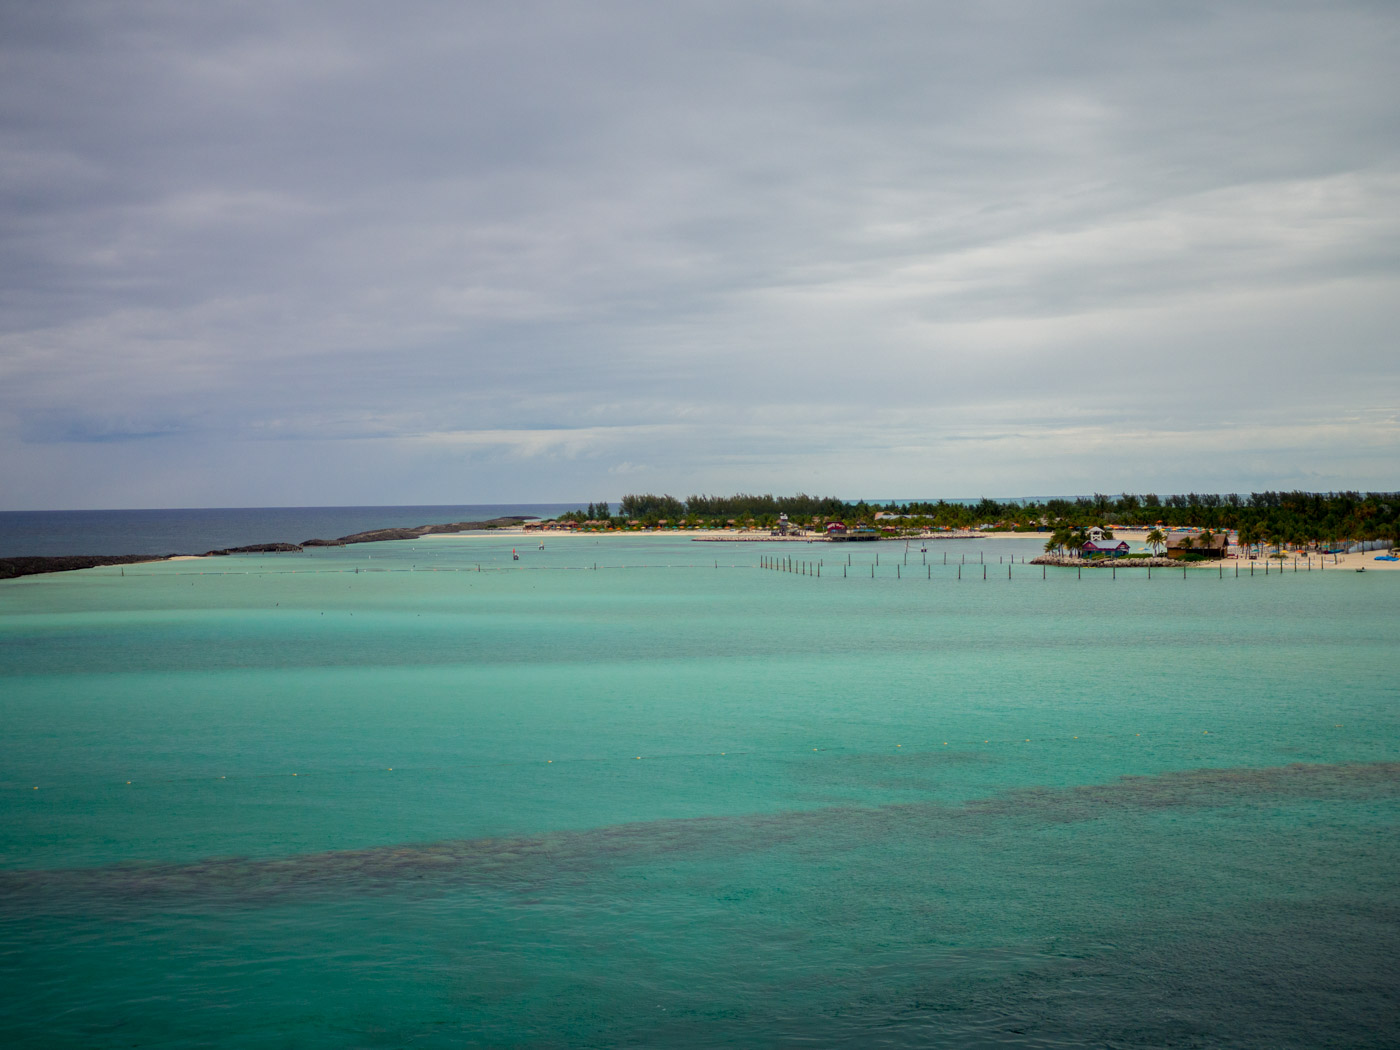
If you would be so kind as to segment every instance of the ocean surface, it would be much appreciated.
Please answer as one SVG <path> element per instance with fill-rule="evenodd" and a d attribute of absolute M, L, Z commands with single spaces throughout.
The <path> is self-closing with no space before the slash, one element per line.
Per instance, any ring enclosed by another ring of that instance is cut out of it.
<path fill-rule="evenodd" d="M 1400 574 L 1324 571 L 1236 575 L 1228 569 L 1083 572 L 1026 566 L 1037 544 L 1015 539 L 867 545 L 698 543 L 662 536 L 528 538 L 483 534 L 270 555 L 113 567 L 0 582 L 0 1045 L 8 1047 L 1395 1047 L 1400 1040 L 1400 658 Z"/>

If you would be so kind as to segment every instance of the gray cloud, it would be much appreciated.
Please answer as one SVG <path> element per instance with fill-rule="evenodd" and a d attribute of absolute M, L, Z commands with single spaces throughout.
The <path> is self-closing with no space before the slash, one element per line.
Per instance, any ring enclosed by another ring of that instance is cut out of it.
<path fill-rule="evenodd" d="M 958 495 L 1127 488 L 1394 487 L 1400 371 L 1394 352 L 1400 234 L 1400 78 L 1392 62 L 1400 18 L 1389 5 L 823 4 L 176 4 L 9 5 L 0 15 L 0 498 L 5 507 L 267 503 L 467 502 L 600 496 L 651 486 L 677 491 L 799 487 L 855 495 Z"/>

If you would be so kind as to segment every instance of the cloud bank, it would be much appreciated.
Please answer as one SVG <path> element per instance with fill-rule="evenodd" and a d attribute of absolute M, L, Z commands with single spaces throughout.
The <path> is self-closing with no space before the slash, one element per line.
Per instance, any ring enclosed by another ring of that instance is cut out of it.
<path fill-rule="evenodd" d="M 1386 4 L 843 3 L 177 4 L 8 5 L 0 27 L 0 508 L 481 502 L 613 498 L 625 491 L 811 490 L 856 497 L 1399 486 L 1400 322 L 1400 12 Z"/>

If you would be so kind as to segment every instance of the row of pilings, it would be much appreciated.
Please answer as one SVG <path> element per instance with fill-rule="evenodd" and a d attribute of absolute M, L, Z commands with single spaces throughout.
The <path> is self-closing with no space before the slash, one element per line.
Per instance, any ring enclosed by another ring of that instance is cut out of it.
<path fill-rule="evenodd" d="M 815 561 L 801 560 L 789 556 L 765 555 L 760 558 L 760 568 L 773 571 L 802 575 L 821 576 L 822 560 Z"/>
<path fill-rule="evenodd" d="M 765 555 L 760 557 L 759 567 L 764 570 L 809 576 L 821 577 L 825 559 L 815 561 L 803 560 L 784 555 Z M 1240 563 L 1236 561 L 1231 564 L 1233 578 L 1256 576 L 1256 567 L 1253 561 L 1248 562 L 1247 572 L 1242 573 Z M 1257 574 L 1261 576 L 1279 576 L 1289 570 L 1283 565 L 1270 566 L 1267 560 Z M 1183 580 L 1192 575 L 1208 576 L 1208 566 L 1194 566 L 1180 565 Z M 981 579 L 985 581 L 992 578 L 989 572 L 990 565 L 980 558 L 977 563 L 967 567 L 974 570 L 968 577 L 976 579 L 976 568 L 981 568 Z M 1042 571 L 1042 581 L 1048 579 L 1047 564 L 1038 559 L 1031 563 L 1022 562 L 1022 579 L 1029 575 L 1024 570 L 1027 564 L 1038 565 Z M 1112 564 L 1087 565 L 1092 570 L 1109 569 L 1110 578 L 1116 580 L 1118 565 Z M 1313 571 L 1311 561 L 1301 566 L 1296 559 L 1292 566 L 1292 572 Z M 841 565 L 842 578 L 848 578 L 851 569 L 855 567 L 848 556 L 847 564 Z M 896 579 L 901 579 L 907 562 L 894 562 Z M 1013 580 L 1014 559 L 1005 563 L 1006 579 Z M 879 562 L 878 555 L 869 565 L 871 579 L 875 578 Z M 1224 579 L 1225 562 L 1216 562 L 1217 578 Z M 1076 569 L 1076 579 L 1083 579 L 1084 564 L 1066 566 Z M 932 564 L 925 562 L 920 567 L 926 568 L 926 579 L 933 580 Z M 964 564 L 957 564 L 955 580 L 962 581 Z M 1153 564 L 1146 565 L 1146 580 L 1153 579 Z M 1156 566 L 1158 579 L 1166 574 L 1164 566 Z M 1121 566 L 1127 569 L 1141 566 Z M 999 569 L 996 578 L 1000 578 Z"/>

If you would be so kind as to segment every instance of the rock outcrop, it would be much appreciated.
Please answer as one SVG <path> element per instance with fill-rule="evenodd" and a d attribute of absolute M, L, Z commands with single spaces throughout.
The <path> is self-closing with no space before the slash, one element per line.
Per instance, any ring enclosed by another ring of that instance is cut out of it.
<path fill-rule="evenodd" d="M 1091 558 L 1047 554 L 1031 559 L 1028 564 L 1082 568 L 1143 567 L 1179 567 L 1184 563 L 1163 556 L 1141 557 Z"/>
<path fill-rule="evenodd" d="M 224 549 L 213 550 L 206 552 L 205 556 L 223 556 L 235 554 L 262 553 L 300 552 L 303 548 L 297 544 L 283 543 L 268 543 Z"/>
<path fill-rule="evenodd" d="M 101 566 L 135 564 L 166 560 L 173 555 L 146 555 L 86 556 L 76 555 L 72 556 L 36 556 L 0 558 L 0 579 L 12 579 L 28 575 L 77 570 Z"/>
<path fill-rule="evenodd" d="M 490 529 L 513 526 L 533 519 L 523 516 L 508 516 L 483 521 L 436 524 L 404 529 L 381 529 L 352 534 L 332 540 L 312 539 L 301 544 L 283 543 L 267 543 L 207 551 L 204 556 L 223 556 L 241 554 L 300 552 L 305 547 L 344 546 L 348 544 L 413 539 L 426 535 Z M 58 556 L 54 557 L 36 556 L 0 558 L 0 580 L 44 573 L 77 570 L 101 566 L 163 561 L 177 555 Z"/>
<path fill-rule="evenodd" d="M 344 546 L 348 544 L 413 539 L 426 535 L 482 530 L 513 526 L 532 519 L 521 516 L 510 516 L 483 521 L 450 523 L 403 528 L 380 529 L 357 533 L 331 540 L 323 539 L 304 540 L 302 547 Z"/>

